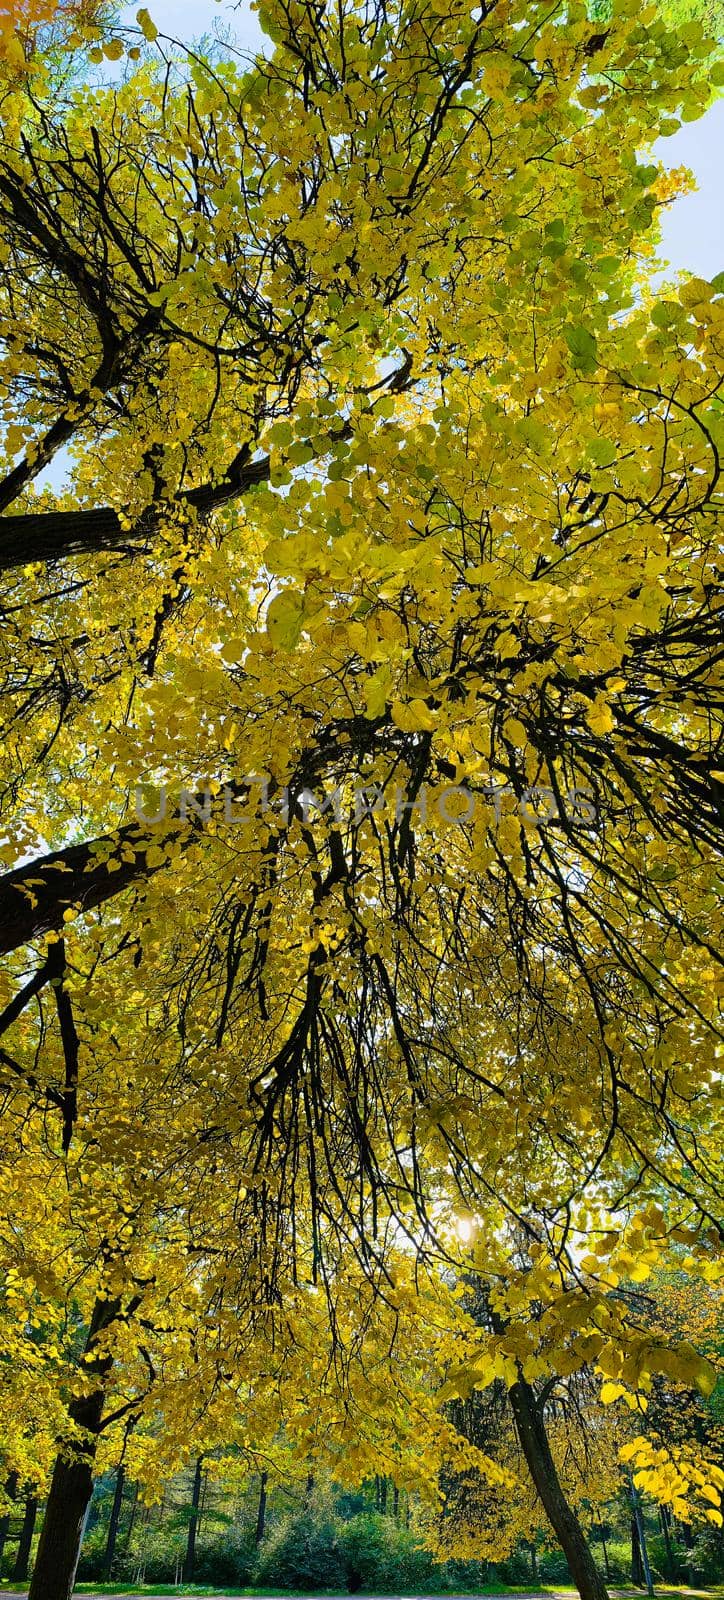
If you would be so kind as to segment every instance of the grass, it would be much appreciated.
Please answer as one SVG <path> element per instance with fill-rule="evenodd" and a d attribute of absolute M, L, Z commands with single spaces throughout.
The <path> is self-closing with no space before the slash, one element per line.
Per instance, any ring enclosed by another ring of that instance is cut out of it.
<path fill-rule="evenodd" d="M 213 1600 L 218 1596 L 241 1597 L 247 1600 L 257 1596 L 261 1600 L 271 1596 L 288 1597 L 288 1600 L 310 1600 L 309 1592 L 271 1588 L 243 1588 L 233 1587 L 213 1588 L 203 1585 L 185 1585 L 161 1584 L 141 1586 L 97 1583 L 80 1583 L 74 1592 L 80 1595 L 182 1596 L 195 1597 L 199 1600 Z M 575 1595 L 578 1591 L 571 1585 L 507 1586 L 499 1584 L 482 1586 L 474 1592 L 476 1596 Z M 703 1600 L 724 1600 L 724 1586 L 719 1585 L 703 1590 L 661 1583 L 656 1583 L 656 1594 L 670 1600 L 692 1600 L 700 1595 Z M 624 1586 L 613 1586 L 611 1592 L 644 1598 L 644 1591 Z M 0 1593 L 17 1593 L 17 1587 L 9 1580 L 1 1580 Z M 320 1589 L 314 1592 L 320 1595 L 337 1595 L 338 1591 Z M 431 1596 L 431 1600 L 445 1600 L 445 1591 L 439 1591 Z M 452 1594 L 447 1594 L 447 1600 L 457 1600 Z"/>
<path fill-rule="evenodd" d="M 286 1600 L 311 1600 L 311 1591 L 298 1589 L 235 1589 L 231 1586 L 213 1590 L 205 1584 L 113 1584 L 76 1584 L 74 1592 L 78 1595 L 177 1595 L 194 1595 L 199 1600 L 214 1600 L 220 1595 L 239 1596 L 246 1600 L 278 1595 Z M 539 1584 L 535 1589 L 529 1584 L 482 1584 L 481 1589 L 476 1589 L 476 1595 L 573 1595 L 578 1591 L 570 1584 Z M 657 1595 L 665 1595 L 666 1600 L 724 1600 L 724 1585 L 716 1584 L 710 1589 L 687 1589 L 677 1584 L 656 1583 Z M 632 1595 L 644 1599 L 644 1590 L 622 1584 L 609 1590 L 614 1594 Z M 4 1577 L 0 1582 L 0 1594 L 18 1594 L 18 1586 Z M 431 1600 L 460 1600 L 460 1596 L 446 1590 L 431 1593 Z M 314 1595 L 338 1595 L 337 1589 L 315 1589 Z M 363 1591 L 360 1600 L 365 1600 Z"/>

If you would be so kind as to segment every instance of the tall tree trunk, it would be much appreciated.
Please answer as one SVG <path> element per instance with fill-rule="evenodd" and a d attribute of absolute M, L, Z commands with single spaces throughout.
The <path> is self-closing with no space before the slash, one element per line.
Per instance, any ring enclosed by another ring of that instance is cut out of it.
<path fill-rule="evenodd" d="M 659 1509 L 660 1524 L 664 1541 L 666 1556 L 666 1575 L 671 1582 L 675 1580 L 675 1564 L 671 1533 L 668 1517 L 668 1508 L 662 1505 Z"/>
<path fill-rule="evenodd" d="M 694 1543 L 694 1538 L 690 1523 L 682 1521 L 679 1525 L 681 1532 L 681 1538 L 687 1552 L 687 1568 L 688 1580 L 690 1587 L 695 1587 L 695 1566 L 692 1555 Z"/>
<path fill-rule="evenodd" d="M 128 1526 L 126 1530 L 123 1545 L 123 1555 L 128 1554 L 135 1524 L 138 1504 L 138 1484 L 134 1484 L 133 1489 L 133 1495 Z"/>
<path fill-rule="evenodd" d="M 387 1511 L 387 1502 L 388 1482 L 387 1478 L 384 1474 L 381 1478 L 380 1495 L 380 1510 L 383 1515 L 385 1515 Z"/>
<path fill-rule="evenodd" d="M 115 1486 L 104 1557 L 103 1573 L 104 1581 L 110 1581 L 115 1553 L 117 1538 L 122 1506 L 122 1501 L 125 1478 L 125 1470 L 122 1462 L 117 1469 Z"/>
<path fill-rule="evenodd" d="M 629 1481 L 632 1511 L 632 1567 L 633 1565 L 634 1527 L 636 1532 L 636 1538 L 641 1574 L 649 1596 L 653 1598 L 654 1590 L 646 1542 L 645 1531 L 639 1496 L 630 1471 L 628 1475 Z"/>
<path fill-rule="evenodd" d="M 0 1517 L 0 1566 L 1 1568 L 5 1544 L 8 1535 L 10 1522 L 10 1514 L 9 1512 Z M 12 1471 L 7 1478 L 5 1486 L 5 1492 L 12 1501 L 16 1499 L 19 1483 L 19 1476 L 16 1471 Z"/>
<path fill-rule="evenodd" d="M 36 1496 L 29 1496 L 26 1501 L 17 1554 L 12 1574 L 13 1581 L 25 1583 L 28 1576 L 30 1557 L 38 1507 L 38 1501 Z"/>
<path fill-rule="evenodd" d="M 393 1514 L 395 1521 L 399 1521 L 399 1488 L 397 1484 L 394 1484 L 393 1489 Z"/>
<path fill-rule="evenodd" d="M 611 1583 L 611 1571 L 605 1535 L 603 1519 L 599 1516 L 599 1529 L 604 1561 L 604 1567 L 607 1583 Z"/>
<path fill-rule="evenodd" d="M 103 1381 L 111 1370 L 113 1358 L 103 1357 L 84 1362 L 84 1371 L 96 1384 L 92 1392 L 73 1401 L 69 1407 L 69 1418 L 87 1435 L 83 1441 L 61 1450 L 55 1462 L 35 1563 L 28 1600 L 71 1600 L 89 1505 L 93 1488 L 93 1468 L 105 1400 Z M 86 1355 L 91 1355 L 98 1335 L 114 1321 L 120 1310 L 120 1302 L 97 1300 L 94 1308 L 85 1349 Z"/>
<path fill-rule="evenodd" d="M 196 1556 L 196 1541 L 198 1528 L 202 1481 L 203 1458 L 199 1457 L 196 1463 L 192 1494 L 192 1509 L 189 1523 L 186 1554 L 183 1571 L 183 1578 L 185 1582 L 193 1582 Z"/>
<path fill-rule="evenodd" d="M 518 1438 L 534 1484 L 547 1516 L 565 1554 L 571 1574 L 582 1600 L 608 1600 L 605 1584 L 599 1572 L 578 1519 L 565 1498 L 552 1454 L 543 1418 L 542 1407 L 530 1385 L 522 1377 L 512 1386 L 509 1396 Z"/>
<path fill-rule="evenodd" d="M 255 1535 L 255 1542 L 258 1547 L 264 1537 L 267 1500 L 267 1492 L 268 1472 L 262 1471 L 260 1479 L 260 1488 L 256 1526 Z"/>
<path fill-rule="evenodd" d="M 643 1567 L 637 1518 L 632 1513 L 631 1520 L 631 1573 L 632 1583 L 638 1586 L 643 1586 Z"/>

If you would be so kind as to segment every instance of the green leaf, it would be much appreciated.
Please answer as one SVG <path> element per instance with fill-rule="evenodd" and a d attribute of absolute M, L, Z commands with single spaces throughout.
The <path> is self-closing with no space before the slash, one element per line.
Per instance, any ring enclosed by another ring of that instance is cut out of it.
<path fill-rule="evenodd" d="M 597 365 L 597 343 L 593 334 L 582 325 L 574 325 L 566 328 L 565 333 L 566 342 L 571 353 L 574 367 L 586 373 L 592 373 Z"/>

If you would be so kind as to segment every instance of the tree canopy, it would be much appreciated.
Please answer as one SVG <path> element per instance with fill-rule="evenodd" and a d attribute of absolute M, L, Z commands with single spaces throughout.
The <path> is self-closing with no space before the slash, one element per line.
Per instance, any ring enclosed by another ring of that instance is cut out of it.
<path fill-rule="evenodd" d="M 628 1290 L 684 1245 L 693 1282 L 718 1277 L 720 961 L 716 928 L 722 786 L 720 539 L 724 278 L 652 285 L 657 216 L 680 182 L 650 158 L 651 142 L 701 114 L 723 73 L 700 23 L 672 33 L 656 11 L 621 0 L 604 28 L 577 2 L 274 3 L 259 10 L 270 48 L 250 64 L 229 49 L 181 54 L 141 11 L 136 34 L 79 18 L 59 48 L 126 62 L 118 83 L 86 85 L 42 69 L 3 82 L 0 163 L 2 701 L 1 1074 L 11 1141 L 2 1216 L 18 1183 L 29 1198 L 7 1236 L 9 1385 L 15 1407 L 44 1374 L 48 1463 L 60 1434 L 59 1484 L 74 1436 L 80 1507 L 99 1435 L 130 1418 L 167 1468 L 189 1447 L 188 1394 L 200 1397 L 199 1450 L 233 1430 L 242 1392 L 279 1429 L 283 1393 L 315 1392 L 314 1426 L 366 1471 L 380 1430 L 425 1427 L 437 1456 L 473 1450 L 432 1401 L 502 1381 L 537 1484 L 548 1385 L 596 1369 L 606 1397 L 641 1406 L 657 1372 L 711 1388 L 714 1370 L 694 1346 L 647 1326 Z M 20 1428 L 5 1447 L 9 1468 L 28 1469 Z M 460 1289 L 469 1271 L 485 1288 L 476 1312 Z M 680 1500 L 680 1484 L 652 1470 L 649 1487 Z"/>

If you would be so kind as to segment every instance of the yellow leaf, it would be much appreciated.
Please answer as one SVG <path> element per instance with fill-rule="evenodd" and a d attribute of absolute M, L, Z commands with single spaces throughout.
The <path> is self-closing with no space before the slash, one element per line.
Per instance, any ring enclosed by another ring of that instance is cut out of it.
<path fill-rule="evenodd" d="M 602 735 L 610 732 L 614 725 L 614 718 L 610 707 L 604 696 L 599 695 L 586 713 L 586 721 L 593 732 Z"/>
<path fill-rule="evenodd" d="M 434 731 L 437 725 L 436 714 L 426 704 L 423 700 L 415 698 L 407 702 L 395 702 L 392 707 L 392 719 L 397 727 L 406 732 L 423 731 Z"/>
<path fill-rule="evenodd" d="M 505 728 L 505 736 L 517 747 L 523 749 L 528 741 L 527 731 L 521 721 L 515 718 L 511 718 L 506 721 Z"/>
<path fill-rule="evenodd" d="M 293 650 L 298 643 L 301 636 L 304 611 L 304 598 L 298 591 L 288 589 L 275 596 L 268 607 L 266 621 L 267 634 L 273 646 L 285 650 Z"/>

